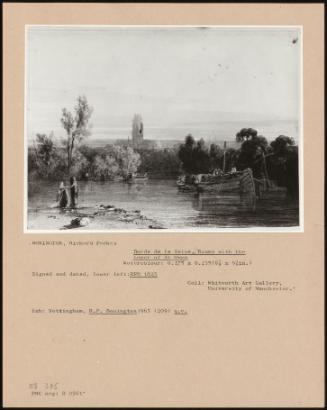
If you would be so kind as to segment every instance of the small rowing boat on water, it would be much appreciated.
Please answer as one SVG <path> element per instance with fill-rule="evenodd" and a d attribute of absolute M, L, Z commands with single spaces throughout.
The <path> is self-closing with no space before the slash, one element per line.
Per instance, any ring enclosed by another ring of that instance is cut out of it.
<path fill-rule="evenodd" d="M 148 181 L 148 176 L 146 174 L 142 175 L 135 174 L 137 175 L 129 175 L 125 178 L 125 182 L 130 183 L 128 184 L 139 183 L 144 183 Z"/>

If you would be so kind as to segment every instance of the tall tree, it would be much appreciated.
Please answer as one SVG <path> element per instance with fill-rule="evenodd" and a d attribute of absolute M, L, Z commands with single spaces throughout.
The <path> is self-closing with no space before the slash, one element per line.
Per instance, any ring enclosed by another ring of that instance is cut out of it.
<path fill-rule="evenodd" d="M 285 154 L 289 151 L 289 147 L 290 147 L 295 145 L 295 141 L 290 137 L 282 135 L 280 135 L 273 141 L 272 141 L 270 145 L 274 153 L 278 156 L 285 156 Z"/>
<path fill-rule="evenodd" d="M 293 198 L 298 198 L 299 194 L 299 172 L 298 151 L 298 147 L 292 137 L 281 135 L 270 143 L 271 152 L 267 159 L 269 163 L 267 163 L 270 176 L 276 181 L 278 185 L 287 187 L 288 194 Z"/>
<path fill-rule="evenodd" d="M 257 136 L 258 132 L 255 129 L 251 128 L 242 128 L 236 135 L 236 141 L 239 142 L 243 142 L 248 140 L 252 138 Z"/>
<path fill-rule="evenodd" d="M 250 128 L 242 128 L 236 135 L 236 140 L 239 142 L 243 141 L 240 150 L 240 154 L 237 159 L 237 168 L 244 169 L 248 167 L 252 169 L 254 176 L 258 178 L 261 178 L 267 175 L 264 155 L 267 149 L 268 145 L 267 139 L 263 136 L 258 134 L 257 130 Z"/>
<path fill-rule="evenodd" d="M 193 152 L 193 158 L 195 170 L 195 173 L 208 173 L 210 168 L 209 153 L 204 140 L 202 137 L 197 143 L 195 148 Z"/>
<path fill-rule="evenodd" d="M 61 123 L 66 132 L 67 136 L 67 140 L 65 142 L 67 153 L 67 166 L 68 174 L 70 174 L 73 158 L 74 148 L 76 143 L 82 141 L 82 139 L 90 134 L 90 128 L 89 121 L 93 111 L 93 108 L 89 105 L 86 96 L 79 96 L 77 99 L 77 103 L 74 109 L 74 116 L 70 111 L 65 108 L 62 111 Z"/>
<path fill-rule="evenodd" d="M 34 150 L 34 160 L 38 175 L 42 178 L 51 178 L 56 171 L 57 163 L 59 162 L 58 157 L 58 153 L 56 148 L 54 144 L 54 136 L 52 131 L 49 136 L 45 134 L 36 134 L 36 141 L 33 142 Z"/>
<path fill-rule="evenodd" d="M 180 160 L 182 163 L 183 168 L 186 173 L 193 173 L 194 171 L 194 160 L 193 156 L 196 145 L 196 143 L 192 135 L 190 134 L 185 137 L 185 143 L 180 145 L 178 156 Z"/>
<path fill-rule="evenodd" d="M 37 160 L 41 160 L 45 166 L 49 166 L 52 154 L 53 154 L 55 147 L 54 149 L 54 144 L 53 140 L 54 136 L 51 132 L 49 136 L 45 134 L 36 134 L 36 147 L 35 151 L 37 158 Z"/>
<path fill-rule="evenodd" d="M 223 151 L 220 147 L 219 145 L 213 143 L 210 145 L 209 154 L 210 167 L 211 172 L 216 169 L 221 167 L 222 160 L 223 156 Z"/>

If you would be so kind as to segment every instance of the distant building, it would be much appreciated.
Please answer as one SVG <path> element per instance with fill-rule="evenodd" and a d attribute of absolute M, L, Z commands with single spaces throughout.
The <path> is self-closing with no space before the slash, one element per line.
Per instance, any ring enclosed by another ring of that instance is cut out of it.
<path fill-rule="evenodd" d="M 125 147 L 130 147 L 137 150 L 178 150 L 180 145 L 185 142 L 185 137 L 181 137 L 181 139 L 144 139 L 144 125 L 143 120 L 140 114 L 135 114 L 132 121 L 131 137 L 115 139 L 107 139 L 105 143 Z M 237 149 L 241 148 L 242 142 L 238 142 L 234 139 L 229 139 L 227 136 L 225 141 L 214 137 L 210 137 L 205 139 L 206 144 L 209 148 L 212 143 L 219 145 L 220 149 L 228 149 L 232 148 Z M 92 146 L 102 146 L 106 145 L 103 140 L 92 140 Z"/>

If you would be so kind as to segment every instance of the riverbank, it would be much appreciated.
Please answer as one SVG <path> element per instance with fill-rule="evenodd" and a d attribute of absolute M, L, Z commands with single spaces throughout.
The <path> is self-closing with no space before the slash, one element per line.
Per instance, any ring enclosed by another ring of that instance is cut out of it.
<path fill-rule="evenodd" d="M 164 226 L 157 221 L 142 214 L 140 210 L 132 210 L 130 211 L 110 205 L 102 204 L 93 208 L 80 207 L 75 209 L 66 208 L 64 209 L 57 208 L 43 209 L 29 209 L 28 229 L 34 230 L 41 229 L 45 226 L 50 230 L 65 230 L 69 229 L 90 230 L 102 230 L 104 223 L 111 226 L 111 229 L 164 229 Z"/>

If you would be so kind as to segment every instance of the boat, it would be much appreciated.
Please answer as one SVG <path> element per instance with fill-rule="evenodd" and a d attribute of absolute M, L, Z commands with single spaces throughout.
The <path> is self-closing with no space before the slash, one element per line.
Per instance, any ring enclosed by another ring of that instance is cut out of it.
<path fill-rule="evenodd" d="M 197 185 L 196 187 L 195 180 L 196 176 L 190 175 L 181 175 L 177 180 L 176 184 L 179 190 L 179 191 L 186 192 L 198 192 L 197 189 Z"/>
<path fill-rule="evenodd" d="M 243 171 L 239 171 L 226 173 L 220 175 L 204 174 L 200 174 L 196 176 L 195 182 L 198 192 L 208 192 L 213 193 L 230 192 L 242 190 L 245 192 L 255 190 L 255 185 L 251 169 L 248 168 Z"/>
<path fill-rule="evenodd" d="M 256 185 L 251 168 L 246 168 L 245 170 L 226 173 L 219 175 L 206 174 L 198 175 L 195 181 L 196 188 L 199 193 L 202 194 L 214 195 L 218 197 L 228 197 L 239 203 L 242 208 L 249 209 L 254 211 L 256 206 Z"/>
<path fill-rule="evenodd" d="M 201 200 L 209 201 L 211 203 L 215 203 L 217 207 L 222 206 L 227 206 L 231 209 L 235 207 L 240 210 L 255 211 L 258 201 L 282 201 L 286 196 L 286 189 L 279 187 L 271 180 L 267 176 L 260 179 L 253 177 L 253 173 L 251 168 L 247 168 L 239 172 L 234 168 L 229 172 L 220 172 L 216 174 L 183 175 L 178 178 L 177 183 L 178 189 L 183 192 L 194 192 L 201 196 Z"/>
<path fill-rule="evenodd" d="M 140 175 L 138 174 L 130 174 L 125 178 L 125 182 L 130 183 L 128 184 L 139 183 L 144 183 L 148 181 L 148 177 L 147 174 Z"/>

